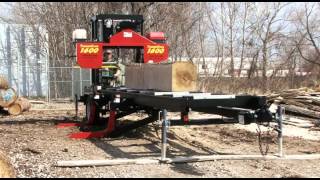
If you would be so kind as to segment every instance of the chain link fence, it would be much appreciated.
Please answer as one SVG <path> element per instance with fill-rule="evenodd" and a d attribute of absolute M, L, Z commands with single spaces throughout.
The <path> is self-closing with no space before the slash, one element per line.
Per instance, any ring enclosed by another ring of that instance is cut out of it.
<path fill-rule="evenodd" d="M 49 59 L 48 53 L 50 50 L 48 42 L 40 38 L 48 39 L 48 32 L 40 26 L 36 34 L 33 28 L 22 24 L 1 24 L 0 29 L 0 74 L 6 77 L 11 87 L 16 90 L 17 94 L 32 99 L 40 99 L 48 102 L 58 100 L 73 100 L 75 94 L 82 95 L 84 87 L 90 85 L 91 81 L 91 75 L 90 70 L 82 69 L 73 66 L 70 62 L 75 62 L 75 59 L 63 59 L 58 61 L 57 59 Z"/>
<path fill-rule="evenodd" d="M 42 99 L 48 101 L 48 102 L 58 100 L 73 100 L 75 94 L 79 95 L 83 95 L 83 90 L 85 86 L 90 86 L 91 82 L 91 71 L 77 67 L 62 67 L 24 66 L 16 66 L 12 67 L 5 65 L 1 65 L 0 70 L 2 76 L 6 77 L 9 82 L 11 88 L 15 89 L 18 95 L 30 98 L 38 99 Z M 12 69 L 11 73 L 8 73 L 8 69 Z"/>
<path fill-rule="evenodd" d="M 91 72 L 90 70 L 82 69 L 78 67 L 49 67 L 48 80 L 48 101 L 55 100 L 59 100 L 63 99 L 67 100 L 71 100 L 73 99 L 75 94 L 79 95 L 83 95 L 83 90 L 85 86 L 90 86 L 91 82 Z"/>

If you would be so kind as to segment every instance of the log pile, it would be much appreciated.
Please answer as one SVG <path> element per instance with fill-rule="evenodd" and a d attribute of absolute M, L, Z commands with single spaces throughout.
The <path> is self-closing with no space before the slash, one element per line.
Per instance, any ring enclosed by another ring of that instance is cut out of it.
<path fill-rule="evenodd" d="M 31 104 L 30 103 L 26 98 L 20 97 L 19 97 L 14 89 L 9 87 L 8 81 L 4 78 L 5 77 L 0 75 L 0 105 L 1 113 L 3 110 L 8 111 L 8 113 L 11 115 L 18 115 L 25 111 L 27 111 L 31 108 Z"/>
<path fill-rule="evenodd" d="M 285 108 L 285 112 L 288 113 L 301 117 L 303 117 L 310 118 L 315 120 L 315 122 L 319 122 L 320 118 L 320 88 L 316 88 L 312 89 L 303 87 L 305 88 L 303 88 L 286 90 L 279 93 L 275 93 L 267 95 L 268 102 L 271 103 L 275 103 L 280 104 Z"/>

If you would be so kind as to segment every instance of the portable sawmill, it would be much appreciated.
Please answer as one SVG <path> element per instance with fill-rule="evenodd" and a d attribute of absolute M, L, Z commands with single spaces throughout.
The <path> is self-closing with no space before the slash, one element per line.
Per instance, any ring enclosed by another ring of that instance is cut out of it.
<path fill-rule="evenodd" d="M 238 95 L 220 95 L 195 91 L 185 91 L 181 92 L 169 91 L 160 91 L 153 89 L 128 88 L 118 80 L 117 71 L 120 69 L 119 64 L 123 63 L 120 58 L 109 61 L 107 58 L 112 51 L 114 57 L 119 57 L 122 51 L 131 49 L 130 64 L 153 64 L 154 66 L 167 63 L 169 54 L 169 47 L 166 43 L 166 38 L 164 32 L 150 32 L 144 36 L 143 27 L 144 18 L 140 15 L 132 15 L 102 14 L 91 17 L 91 39 L 87 40 L 86 30 L 78 29 L 73 32 L 73 37 L 76 47 L 76 57 L 78 65 L 82 68 L 91 69 L 91 86 L 84 89 L 84 94 L 80 96 L 76 95 L 76 111 L 78 108 L 78 102 L 83 102 L 86 108 L 84 121 L 79 124 L 81 132 L 75 133 L 70 135 L 71 138 L 86 138 L 115 137 L 132 130 L 156 121 L 160 119 L 164 127 L 171 125 L 182 125 L 232 123 L 236 123 L 247 124 L 259 122 L 267 122 L 271 121 L 273 117 L 267 106 L 266 98 L 262 96 Z M 216 114 L 229 117 L 231 121 L 190 120 L 188 115 L 190 111 L 201 112 L 211 114 Z M 148 115 L 146 118 L 128 123 L 123 123 L 118 119 L 136 112 L 142 112 Z M 178 112 L 182 115 L 180 120 L 168 120 L 166 116 L 167 111 L 174 112 Z"/>

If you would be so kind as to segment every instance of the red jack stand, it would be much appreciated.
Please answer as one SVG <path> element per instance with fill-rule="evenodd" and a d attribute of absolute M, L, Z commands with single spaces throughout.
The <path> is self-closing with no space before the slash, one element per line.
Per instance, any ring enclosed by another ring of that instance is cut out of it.
<path fill-rule="evenodd" d="M 108 135 L 110 133 L 114 131 L 115 127 L 116 115 L 116 111 L 110 111 L 110 113 L 107 128 L 101 131 L 91 132 L 84 132 L 74 133 L 70 135 L 69 134 L 69 138 L 78 139 L 82 139 L 97 138 L 101 138 Z"/>

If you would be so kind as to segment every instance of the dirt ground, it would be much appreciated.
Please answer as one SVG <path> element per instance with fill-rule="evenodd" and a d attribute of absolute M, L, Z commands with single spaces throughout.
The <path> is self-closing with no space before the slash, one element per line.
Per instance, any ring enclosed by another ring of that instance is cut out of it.
<path fill-rule="evenodd" d="M 160 157 L 161 148 L 160 137 L 161 131 L 158 126 L 152 124 L 129 133 L 123 137 L 112 139 L 107 138 L 84 140 L 74 140 L 67 137 L 70 133 L 80 131 L 75 127 L 61 129 L 56 127 L 57 123 L 69 120 L 74 120 L 74 111 L 31 111 L 19 116 L 0 116 L 0 150 L 6 153 L 15 169 L 16 177 L 23 177 L 269 177 L 320 177 L 319 160 L 222 160 L 192 163 L 174 164 L 130 165 L 123 165 L 96 167 L 80 167 L 67 168 L 54 166 L 57 161 L 64 160 L 90 160 L 121 158 L 155 158 Z M 188 126 L 169 127 L 169 140 L 168 157 L 200 155 L 227 154 L 260 154 L 255 124 L 247 126 L 236 124 L 228 124 L 224 125 Z M 285 133 L 284 142 L 284 154 L 305 154 L 320 153 L 320 139 L 305 138 L 295 133 Z M 277 154 L 276 132 L 271 132 L 272 139 L 268 154 Z M 294 126 L 284 125 L 287 132 L 293 131 L 300 133 Z M 313 131 L 314 137 L 320 137 L 320 131 Z M 124 117 L 128 119 L 138 119 L 137 115 Z M 207 115 L 196 114 L 197 117 L 207 118 Z M 58 105 L 53 107 L 68 107 L 65 105 Z M 170 117 L 174 118 L 175 114 L 171 112 Z"/>

